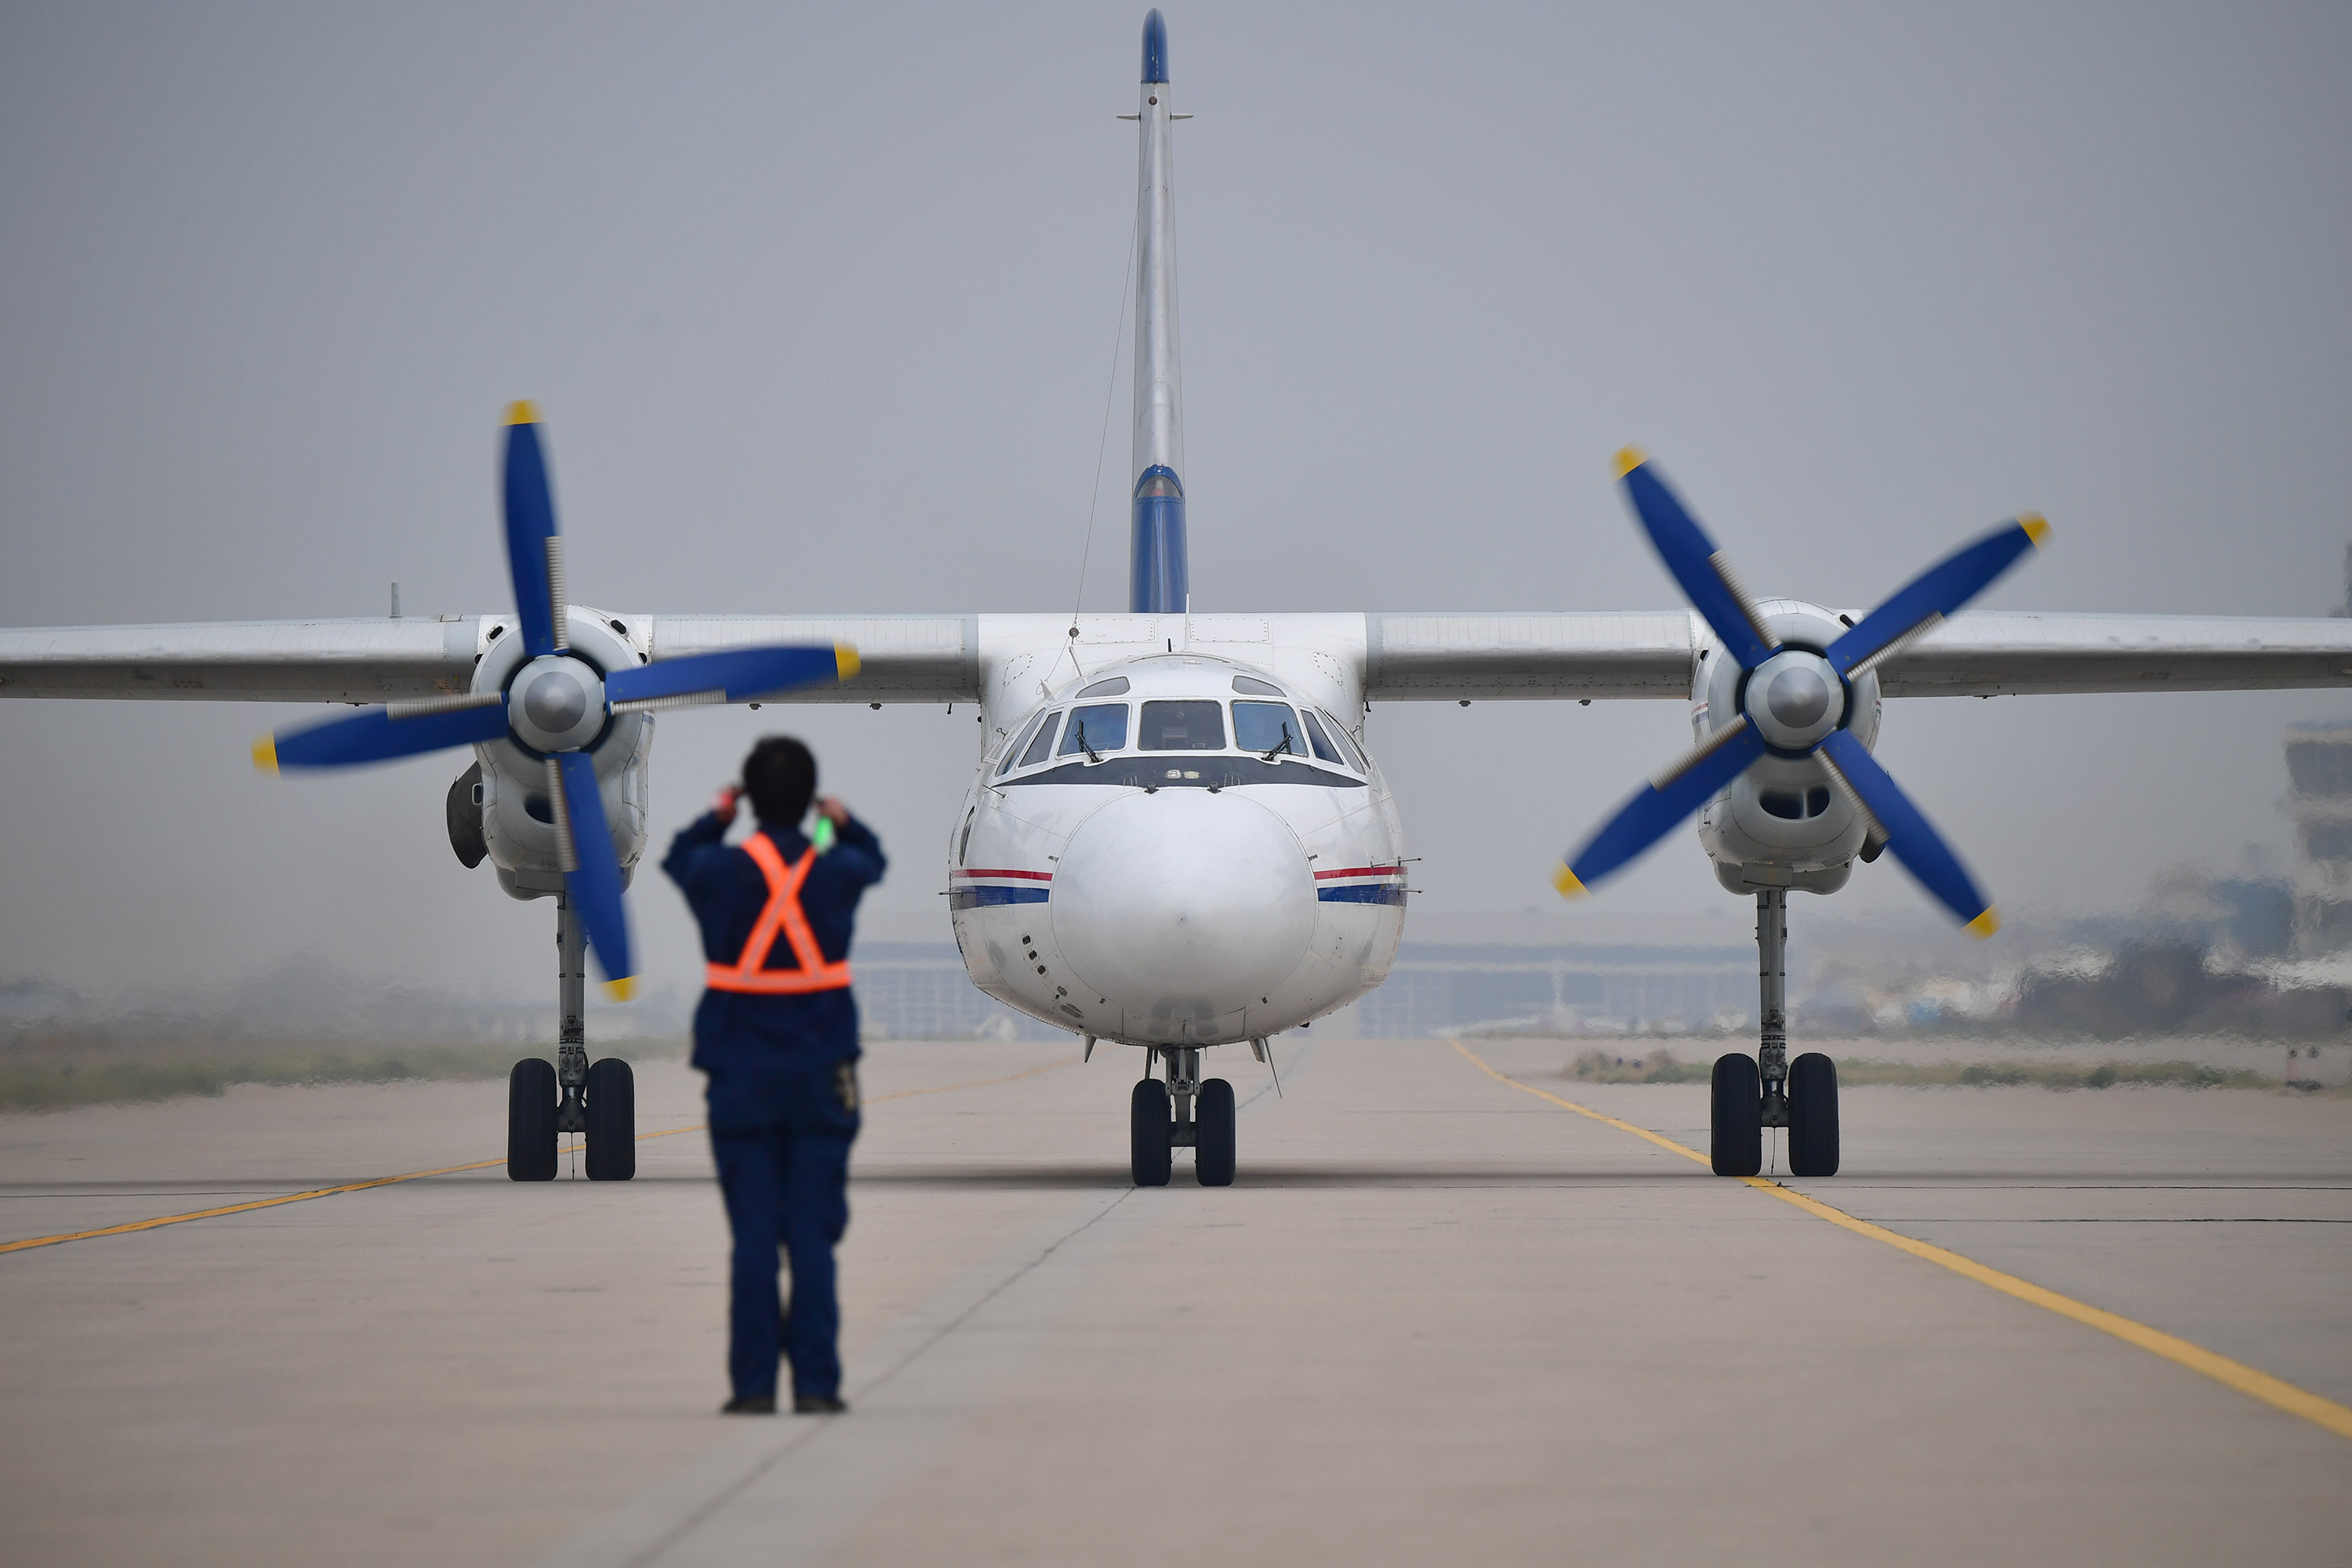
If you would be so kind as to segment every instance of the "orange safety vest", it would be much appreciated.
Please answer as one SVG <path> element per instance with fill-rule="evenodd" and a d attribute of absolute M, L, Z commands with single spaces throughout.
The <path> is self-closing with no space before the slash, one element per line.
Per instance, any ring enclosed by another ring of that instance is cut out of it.
<path fill-rule="evenodd" d="M 802 909 L 798 894 L 817 856 L 814 846 L 788 868 L 772 840 L 763 833 L 751 836 L 741 846 L 761 870 L 771 896 L 735 964 L 709 963 L 706 983 L 711 989 L 747 994 L 798 994 L 847 988 L 853 984 L 848 962 L 826 963 Z M 763 967 L 781 931 L 799 963 L 795 969 L 769 970 Z"/>

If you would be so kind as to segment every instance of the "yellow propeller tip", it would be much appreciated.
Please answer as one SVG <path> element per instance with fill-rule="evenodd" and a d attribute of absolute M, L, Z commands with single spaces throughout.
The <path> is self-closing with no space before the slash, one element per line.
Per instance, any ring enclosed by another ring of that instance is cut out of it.
<path fill-rule="evenodd" d="M 1564 863 L 1559 867 L 1552 879 L 1552 884 L 1563 898 L 1572 900 L 1584 896 L 1589 891 L 1568 865 Z"/>
<path fill-rule="evenodd" d="M 511 404 L 508 411 L 507 425 L 537 425 L 539 418 L 535 404 L 529 400 L 520 400 Z"/>
<path fill-rule="evenodd" d="M 862 667 L 862 661 L 857 651 L 853 646 L 845 644 L 835 644 L 835 649 L 837 679 L 845 681 L 856 676 Z"/>
<path fill-rule="evenodd" d="M 2019 522 L 2035 547 L 2040 548 L 2045 544 L 2051 533 L 2051 527 L 2042 516 L 2032 513 L 2027 513 L 2020 516 Z"/>
<path fill-rule="evenodd" d="M 2000 930 L 2000 921 L 1994 909 L 1989 907 L 1967 925 L 1967 931 L 1973 937 L 1979 940 L 1988 939 Z"/>
<path fill-rule="evenodd" d="M 633 999 L 636 990 L 636 979 L 633 975 L 611 980 L 604 983 L 604 988 L 609 999 L 615 1002 L 626 1002 Z"/>
<path fill-rule="evenodd" d="M 279 772 L 273 736 L 266 735 L 252 742 L 251 755 L 254 765 L 257 772 L 273 774 Z"/>
<path fill-rule="evenodd" d="M 1620 449 L 1615 455 L 1615 477 L 1621 479 L 1647 460 L 1645 455 L 1638 447 L 1628 446 Z"/>

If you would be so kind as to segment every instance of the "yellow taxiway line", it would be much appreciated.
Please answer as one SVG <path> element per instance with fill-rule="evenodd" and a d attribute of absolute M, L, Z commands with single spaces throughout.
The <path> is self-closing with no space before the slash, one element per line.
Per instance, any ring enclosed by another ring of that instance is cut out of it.
<path fill-rule="evenodd" d="M 2352 1438 L 2352 1408 L 2145 1324 L 2083 1302 L 1985 1265 L 1953 1251 L 1902 1235 L 1851 1215 L 1770 1179 L 1747 1176 L 1745 1184 L 1855 1234 L 1883 1243 L 2001 1292 L 2107 1334 L 2340 1436 Z M 1455 1039 L 1452 1047 L 1491 1079 L 1560 1108 L 1627 1132 L 1702 1165 L 1712 1164 L 1707 1156 L 1660 1134 L 1534 1087 L 1499 1072 Z"/>
<path fill-rule="evenodd" d="M 145 1219 L 115 1226 L 0 1243 L 0 1255 L 80 1241 L 131 1234 L 190 1222 L 229 1215 L 442 1175 L 490 1168 L 507 1163 L 500 1158 L 407 1173 L 258 1199 L 197 1211 Z M 979 1088 L 1019 1079 L 1075 1063 L 1079 1058 L 1066 1058 L 1015 1073 L 985 1079 L 897 1092 L 872 1098 L 868 1103 Z M 703 1131 L 708 1124 L 700 1123 L 636 1135 L 638 1142 Z M 576 1145 L 559 1152 L 579 1152 L 583 1146 Z"/>

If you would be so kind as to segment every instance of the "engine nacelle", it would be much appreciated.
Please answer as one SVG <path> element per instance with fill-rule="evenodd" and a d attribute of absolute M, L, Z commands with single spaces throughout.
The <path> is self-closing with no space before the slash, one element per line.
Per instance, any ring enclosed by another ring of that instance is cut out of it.
<path fill-rule="evenodd" d="M 562 890 L 546 761 L 509 736 L 476 746 L 481 768 L 480 837 L 504 890 L 520 900 L 551 896 Z M 634 712 L 608 717 L 604 732 L 587 748 L 625 884 L 646 848 L 649 828 L 649 754 L 655 727 L 652 713 Z M 644 637 L 620 620 L 585 605 L 567 608 L 566 624 L 571 653 L 605 675 L 647 661 Z M 478 692 L 505 692 L 530 658 L 511 624 L 494 623 L 488 647 L 477 665 L 472 689 Z"/>
<path fill-rule="evenodd" d="M 1828 894 L 1845 885 L 1869 826 L 1819 759 L 1769 752 L 1702 810 L 1697 823 L 1700 839 L 1724 888 L 1738 894 L 1776 886 Z M 1750 677 L 1716 644 L 1703 650 L 1694 689 L 1694 738 L 1702 740 L 1741 715 Z M 1834 612 L 1796 600 L 1776 599 L 1759 603 L 1767 625 L 1783 646 L 1823 652 L 1851 624 Z M 1831 696 L 1832 704 L 1843 704 L 1840 721 L 1866 747 L 1875 747 L 1882 698 L 1875 673 L 1866 673 Z"/>

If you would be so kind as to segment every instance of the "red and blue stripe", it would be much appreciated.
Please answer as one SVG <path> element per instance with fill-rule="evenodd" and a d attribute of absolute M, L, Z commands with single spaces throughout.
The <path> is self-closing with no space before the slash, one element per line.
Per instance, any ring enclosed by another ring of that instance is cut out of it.
<path fill-rule="evenodd" d="M 1022 869 L 976 868 L 951 871 L 951 879 L 961 882 L 949 890 L 952 910 L 1023 904 L 1038 904 L 1049 901 L 1050 887 L 1053 873 Z"/>
<path fill-rule="evenodd" d="M 1406 900 L 1402 866 L 1393 865 L 1319 870 L 1315 873 L 1318 902 L 1402 906 Z"/>

